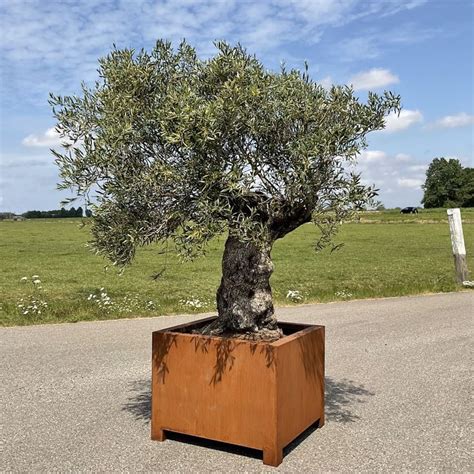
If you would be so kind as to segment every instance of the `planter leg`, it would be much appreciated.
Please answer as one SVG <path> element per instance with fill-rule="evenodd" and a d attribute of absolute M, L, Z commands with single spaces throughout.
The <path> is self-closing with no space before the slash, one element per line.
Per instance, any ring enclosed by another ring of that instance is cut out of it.
<path fill-rule="evenodd" d="M 324 426 L 325 422 L 325 418 L 324 413 L 320 418 L 318 422 L 318 428 L 322 428 Z"/>
<path fill-rule="evenodd" d="M 274 466 L 275 467 L 281 464 L 283 459 L 283 449 L 275 447 L 271 449 L 267 448 L 263 450 L 263 463 L 266 465 Z"/>
<path fill-rule="evenodd" d="M 161 442 L 166 440 L 166 435 L 164 430 L 160 429 L 153 429 L 152 432 L 151 439 L 155 441 L 159 441 Z"/>

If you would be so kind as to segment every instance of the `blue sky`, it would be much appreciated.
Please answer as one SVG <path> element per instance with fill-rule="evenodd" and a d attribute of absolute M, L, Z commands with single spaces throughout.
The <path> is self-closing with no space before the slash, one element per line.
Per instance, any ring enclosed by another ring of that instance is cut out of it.
<path fill-rule="evenodd" d="M 96 77 L 97 59 L 109 52 L 114 42 L 119 47 L 151 48 L 158 37 L 177 42 L 184 37 L 194 45 L 202 57 L 213 55 L 213 40 L 240 41 L 250 51 L 257 54 L 269 69 L 278 69 L 282 60 L 290 67 L 302 68 L 305 60 L 309 63 L 311 77 L 326 86 L 332 83 L 352 83 L 363 98 L 369 89 L 380 92 L 389 89 L 401 94 L 404 109 L 400 117 L 389 117 L 386 131 L 373 133 L 369 138 L 369 147 L 360 157 L 359 168 L 366 182 L 373 183 L 380 189 L 380 198 L 386 206 L 418 205 L 422 196 L 421 188 L 427 164 L 436 156 L 457 157 L 467 166 L 473 166 L 473 131 L 474 125 L 473 82 L 474 4 L 471 0 L 414 0 L 400 1 L 378 0 L 175 0 L 164 1 L 138 0 L 5 0 L 0 3 L 1 125 L 0 160 L 0 211 L 24 212 L 29 209 L 56 209 L 63 196 L 56 190 L 57 172 L 49 147 L 58 147 L 58 138 L 53 130 L 54 122 L 47 101 L 49 91 L 62 95 L 78 93 L 80 81 L 93 81 Z"/>

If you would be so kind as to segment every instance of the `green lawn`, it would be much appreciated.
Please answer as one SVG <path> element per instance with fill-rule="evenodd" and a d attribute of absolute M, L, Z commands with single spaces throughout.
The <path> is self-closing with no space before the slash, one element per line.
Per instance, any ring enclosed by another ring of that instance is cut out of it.
<path fill-rule="evenodd" d="M 207 256 L 190 263 L 182 263 L 174 256 L 159 255 L 158 247 L 152 246 L 140 250 L 134 263 L 120 276 L 114 267 L 104 270 L 107 262 L 91 253 L 85 246 L 89 237 L 87 227 L 80 228 L 80 219 L 40 219 L 20 222 L 0 222 L 0 279 L 1 325 L 31 324 L 208 311 L 215 309 L 214 297 L 219 281 L 223 239 L 213 240 Z M 456 290 L 450 240 L 445 210 L 423 211 L 417 216 L 402 216 L 397 212 L 365 213 L 359 222 L 345 224 L 337 239 L 346 243 L 342 249 L 331 254 L 328 250 L 316 254 L 312 248 L 318 234 L 313 225 L 306 225 L 275 244 L 273 253 L 275 268 L 272 285 L 277 305 L 294 304 L 287 296 L 289 289 L 302 295 L 298 302 L 319 302 Z M 474 209 L 462 210 L 469 268 L 474 269 Z M 155 281 L 150 276 L 164 268 L 164 274 Z M 32 284 L 32 278 L 35 274 L 42 283 Z"/>

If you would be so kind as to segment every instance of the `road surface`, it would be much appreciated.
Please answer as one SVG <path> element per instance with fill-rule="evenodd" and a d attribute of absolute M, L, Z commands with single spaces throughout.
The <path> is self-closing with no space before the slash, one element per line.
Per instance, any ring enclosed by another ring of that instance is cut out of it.
<path fill-rule="evenodd" d="M 28 472 L 75 471 L 211 471 L 225 472 L 248 471 L 323 471 L 473 471 L 469 425 L 471 416 L 470 347 L 474 292 L 457 293 L 280 308 L 276 311 L 281 320 L 326 324 L 326 424 L 322 429 L 311 430 L 286 449 L 283 462 L 278 469 L 263 466 L 259 452 L 176 436 L 161 444 L 149 440 L 149 391 L 151 332 L 203 316 L 179 316 L 0 329 L 2 416 L 0 471 Z"/>

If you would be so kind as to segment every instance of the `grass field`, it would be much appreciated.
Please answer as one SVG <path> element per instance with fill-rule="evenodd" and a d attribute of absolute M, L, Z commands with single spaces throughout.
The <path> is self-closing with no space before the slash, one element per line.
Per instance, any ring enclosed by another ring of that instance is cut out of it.
<path fill-rule="evenodd" d="M 422 224 L 447 222 L 447 216 L 446 209 L 420 209 L 418 214 L 401 214 L 399 210 L 395 209 L 380 211 L 367 212 L 361 213 L 360 218 L 357 220 L 361 223 L 420 223 Z M 474 208 L 462 209 L 462 219 L 464 224 L 474 224 Z"/>
<path fill-rule="evenodd" d="M 89 238 L 87 226 L 80 229 L 80 219 L 39 219 L 20 222 L 0 222 L 0 296 L 2 325 L 17 325 L 168 314 L 175 313 L 212 311 L 215 307 L 214 296 L 219 283 L 223 238 L 212 241 L 207 256 L 190 263 L 183 263 L 171 255 L 160 255 L 155 245 L 140 250 L 133 265 L 120 276 L 113 267 L 105 271 L 105 261 L 91 253 L 85 246 Z M 450 240 L 445 210 L 421 211 L 418 215 L 401 215 L 395 211 L 364 213 L 359 221 L 344 225 L 338 237 L 346 245 L 337 252 L 314 253 L 313 246 L 318 234 L 313 225 L 306 225 L 276 243 L 273 252 L 275 271 L 271 279 L 276 305 L 381 297 L 456 290 Z M 474 209 L 462 210 L 469 269 L 474 269 Z M 163 269 L 163 275 L 155 281 L 150 276 Z M 291 298 L 287 297 L 289 291 L 298 292 Z"/>

